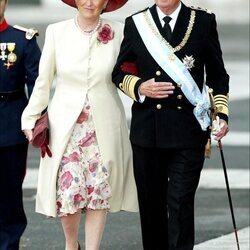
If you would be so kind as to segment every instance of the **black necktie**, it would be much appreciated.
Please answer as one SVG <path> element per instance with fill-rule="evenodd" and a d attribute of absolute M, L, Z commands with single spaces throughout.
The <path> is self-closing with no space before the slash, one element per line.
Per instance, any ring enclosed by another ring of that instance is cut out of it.
<path fill-rule="evenodd" d="M 164 32 L 165 36 L 165 37 L 169 43 L 171 41 L 172 31 L 170 26 L 169 23 L 170 22 L 172 18 L 168 16 L 165 16 L 163 19 L 165 23 L 163 27 Z"/>

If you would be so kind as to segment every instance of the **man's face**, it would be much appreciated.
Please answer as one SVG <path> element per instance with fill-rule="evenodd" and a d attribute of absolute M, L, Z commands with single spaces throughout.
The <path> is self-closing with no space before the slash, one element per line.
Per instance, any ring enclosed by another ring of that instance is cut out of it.
<path fill-rule="evenodd" d="M 0 0 L 0 22 L 1 24 L 4 18 L 4 14 L 7 2 L 7 0 Z"/>
<path fill-rule="evenodd" d="M 156 5 L 166 14 L 168 15 L 172 13 L 179 5 L 180 4 L 180 0 L 155 0 Z"/>

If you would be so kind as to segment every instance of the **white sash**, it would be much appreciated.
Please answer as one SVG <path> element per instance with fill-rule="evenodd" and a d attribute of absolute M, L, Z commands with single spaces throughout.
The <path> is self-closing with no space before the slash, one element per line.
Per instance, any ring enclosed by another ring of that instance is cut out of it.
<path fill-rule="evenodd" d="M 188 70 L 178 57 L 173 54 L 173 48 L 162 41 L 162 37 L 155 23 L 149 10 L 146 11 L 135 15 L 134 14 L 133 19 L 139 33 L 147 49 L 152 56 L 159 65 L 176 83 L 182 83 L 181 89 L 184 94 L 191 104 L 195 106 L 193 112 L 201 127 L 205 131 L 210 124 L 209 114 L 208 116 L 209 106 L 208 97 L 206 88 L 204 83 L 202 94 Z M 170 59 L 170 55 L 173 59 L 174 56 L 174 60 Z"/>

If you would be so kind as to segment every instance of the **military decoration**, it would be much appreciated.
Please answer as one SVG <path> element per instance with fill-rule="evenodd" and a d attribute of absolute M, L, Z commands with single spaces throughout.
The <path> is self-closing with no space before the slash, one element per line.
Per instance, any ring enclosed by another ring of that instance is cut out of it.
<path fill-rule="evenodd" d="M 194 66 L 194 64 L 195 60 L 191 54 L 191 56 L 187 56 L 187 55 L 182 59 L 183 63 L 188 70 L 191 70 Z"/>
<path fill-rule="evenodd" d="M 16 44 L 14 43 L 0 43 L 0 49 L 1 51 L 0 60 L 5 61 L 7 60 L 7 62 L 3 64 L 5 65 L 8 70 L 11 66 L 15 65 L 14 64 L 17 60 L 17 56 L 13 51 L 15 50 Z"/>
<path fill-rule="evenodd" d="M 0 43 L 0 47 L 1 53 L 0 58 L 3 62 L 7 57 L 6 52 L 5 51 L 7 47 L 6 43 Z"/>
<path fill-rule="evenodd" d="M 8 51 L 10 52 L 8 56 L 8 60 L 11 64 L 12 63 L 16 62 L 17 58 L 16 54 L 14 53 L 13 52 L 15 48 L 15 43 L 8 43 L 7 46 Z"/>

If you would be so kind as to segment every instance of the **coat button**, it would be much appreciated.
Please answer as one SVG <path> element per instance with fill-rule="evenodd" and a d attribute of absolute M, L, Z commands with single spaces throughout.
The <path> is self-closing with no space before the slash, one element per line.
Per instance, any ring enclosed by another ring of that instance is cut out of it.
<path fill-rule="evenodd" d="M 161 104 L 157 104 L 156 107 L 157 109 L 161 109 L 162 107 L 162 105 Z"/>
<path fill-rule="evenodd" d="M 161 75 L 161 71 L 156 71 L 156 75 L 159 76 Z"/>
<path fill-rule="evenodd" d="M 124 90 L 124 86 L 122 82 L 121 84 L 120 82 L 119 87 L 121 90 Z"/>
<path fill-rule="evenodd" d="M 177 83 L 177 87 L 181 88 L 182 86 L 182 84 L 181 83 Z"/>
<path fill-rule="evenodd" d="M 183 96 L 181 95 L 177 95 L 177 99 L 181 100 Z"/>
<path fill-rule="evenodd" d="M 177 109 L 180 110 L 183 108 L 181 106 L 177 106 Z"/>

